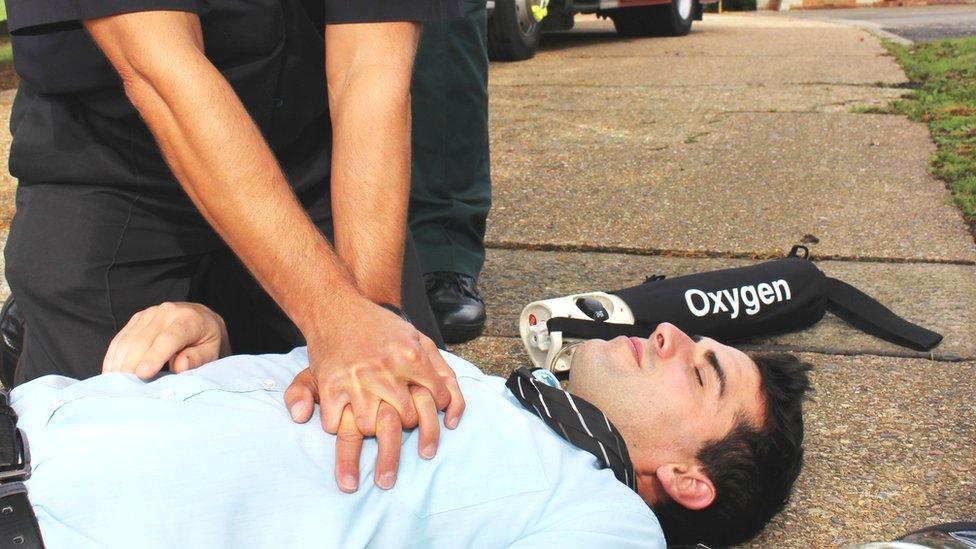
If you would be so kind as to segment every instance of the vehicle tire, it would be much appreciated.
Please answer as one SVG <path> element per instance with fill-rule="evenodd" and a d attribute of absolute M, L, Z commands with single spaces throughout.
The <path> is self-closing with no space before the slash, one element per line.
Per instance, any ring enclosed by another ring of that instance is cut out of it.
<path fill-rule="evenodd" d="M 690 31 L 694 17 L 696 0 L 674 0 L 670 3 L 659 5 L 634 8 L 613 10 L 610 16 L 619 35 L 625 37 L 672 36 L 686 36 Z"/>
<path fill-rule="evenodd" d="M 529 59 L 534 56 L 539 43 L 541 32 L 541 26 L 532 15 L 531 6 L 538 0 L 496 0 L 494 9 L 487 23 L 489 59 L 496 61 L 516 61 Z"/>

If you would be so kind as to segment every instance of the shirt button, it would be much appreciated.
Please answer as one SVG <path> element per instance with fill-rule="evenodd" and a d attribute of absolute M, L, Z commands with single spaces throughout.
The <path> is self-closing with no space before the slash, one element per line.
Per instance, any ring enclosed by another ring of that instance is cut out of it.
<path fill-rule="evenodd" d="M 171 389 L 166 389 L 162 391 L 161 392 L 159 396 L 162 399 L 173 399 L 175 396 L 175 392 Z"/>
<path fill-rule="evenodd" d="M 277 387 L 277 384 L 273 379 L 269 378 L 267 379 L 266 379 L 262 382 L 262 386 L 266 389 L 273 389 Z"/>

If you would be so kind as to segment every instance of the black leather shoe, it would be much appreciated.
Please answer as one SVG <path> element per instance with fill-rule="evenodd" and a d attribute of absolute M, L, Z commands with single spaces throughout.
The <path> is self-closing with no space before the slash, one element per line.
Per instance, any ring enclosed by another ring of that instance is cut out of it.
<path fill-rule="evenodd" d="M 24 321 L 11 295 L 0 310 L 0 383 L 7 389 L 12 387 L 16 368 L 22 348 L 24 336 Z"/>
<path fill-rule="evenodd" d="M 477 337 L 482 333 L 486 319 L 485 305 L 477 289 L 475 280 L 471 277 L 463 274 L 451 272 L 434 272 L 423 275 L 428 299 L 445 342 L 450 344 L 466 342 Z"/>

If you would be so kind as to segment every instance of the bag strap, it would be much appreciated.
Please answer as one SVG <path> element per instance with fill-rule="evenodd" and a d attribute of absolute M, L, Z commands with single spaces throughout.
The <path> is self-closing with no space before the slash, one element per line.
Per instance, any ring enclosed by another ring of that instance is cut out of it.
<path fill-rule="evenodd" d="M 894 344 L 920 351 L 929 351 L 942 341 L 943 336 L 906 320 L 896 314 L 873 298 L 851 285 L 837 279 L 826 277 L 827 310 L 859 329 L 867 333 Z M 810 255 L 809 249 L 800 244 L 792 247 L 787 257 L 794 258 L 809 259 Z"/>
<path fill-rule="evenodd" d="M 921 351 L 929 351 L 943 340 L 944 336 L 912 323 L 902 318 L 868 295 L 847 283 L 827 276 L 827 310 L 859 329 L 865 332 L 895 344 Z"/>
<path fill-rule="evenodd" d="M 564 338 L 587 339 L 599 339 L 608 340 L 619 336 L 634 337 L 649 337 L 656 327 L 642 324 L 623 324 L 604 322 L 597 322 L 585 319 L 577 319 L 565 317 L 553 317 L 546 322 L 549 332 L 561 332 Z"/>

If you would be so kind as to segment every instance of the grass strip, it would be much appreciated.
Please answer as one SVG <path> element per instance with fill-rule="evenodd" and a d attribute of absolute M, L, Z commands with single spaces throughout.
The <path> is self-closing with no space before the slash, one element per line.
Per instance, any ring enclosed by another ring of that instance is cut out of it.
<path fill-rule="evenodd" d="M 901 65 L 915 90 L 893 103 L 893 108 L 914 120 L 927 123 L 938 150 L 932 162 L 932 173 L 946 183 L 968 222 L 976 228 L 976 36 L 907 46 L 888 42 L 886 47 Z"/>
<path fill-rule="evenodd" d="M 6 16 L 5 7 L 4 9 L 5 2 L 0 0 L 0 8 L 4 8 L 0 12 L 0 67 L 13 62 L 12 50 L 10 41 L 10 37 L 7 31 Z"/>

